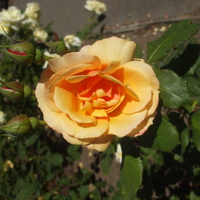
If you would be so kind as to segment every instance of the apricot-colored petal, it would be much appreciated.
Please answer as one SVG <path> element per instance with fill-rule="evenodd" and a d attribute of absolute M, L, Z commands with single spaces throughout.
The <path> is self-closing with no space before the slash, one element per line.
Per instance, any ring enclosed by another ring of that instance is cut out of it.
<path fill-rule="evenodd" d="M 102 135 L 108 130 L 108 120 L 106 119 L 97 119 L 97 123 L 95 125 L 89 124 L 81 124 L 77 123 L 66 116 L 67 117 L 64 117 L 60 118 L 60 123 L 62 127 L 63 130 L 71 136 L 79 139 L 83 139 L 100 137 Z"/>
<path fill-rule="evenodd" d="M 47 91 L 46 89 L 46 93 L 43 94 L 43 98 L 46 104 L 51 111 L 56 112 L 60 112 L 60 110 L 56 105 L 54 101 L 53 96 L 54 95 L 53 92 L 47 92 Z"/>
<path fill-rule="evenodd" d="M 46 83 L 54 73 L 53 71 L 52 71 L 48 68 L 44 70 L 41 75 L 40 80 L 39 82 L 42 83 Z"/>
<path fill-rule="evenodd" d="M 84 64 L 93 64 L 97 69 L 101 68 L 100 62 L 98 58 L 94 56 L 87 54 L 79 52 L 74 52 L 66 54 L 62 57 L 61 57 L 49 60 L 49 67 L 53 72 L 57 72 L 64 69 L 67 69 L 80 64 L 81 62 L 82 66 Z"/>
<path fill-rule="evenodd" d="M 144 73 L 147 75 L 150 81 L 150 83 L 153 89 L 158 90 L 159 88 L 159 82 L 151 66 L 146 63 L 139 61 L 131 61 L 133 62 L 126 63 L 125 68 L 129 66 L 130 68 L 135 69 Z"/>
<path fill-rule="evenodd" d="M 87 75 L 78 75 L 76 76 L 71 76 L 66 78 L 65 80 L 70 83 L 77 83 L 91 76 Z"/>
<path fill-rule="evenodd" d="M 92 109 L 94 110 L 90 113 L 92 116 L 99 117 L 106 117 L 107 118 L 108 117 L 106 111 L 103 109 Z"/>
<path fill-rule="evenodd" d="M 131 88 L 133 92 L 137 95 L 138 99 L 132 98 L 132 95 L 130 95 L 129 91 L 125 97 L 121 105 L 122 112 L 127 114 L 131 114 L 135 112 L 137 112 L 144 108 L 150 100 L 151 98 L 152 91 L 152 87 L 150 83 L 150 81 L 147 75 L 141 71 L 136 70 L 138 69 L 132 68 L 132 65 L 130 65 L 134 62 L 131 62 L 124 65 L 124 84 Z"/>
<path fill-rule="evenodd" d="M 123 86 L 123 83 L 114 77 L 109 75 L 103 74 L 99 74 L 99 76 L 114 83 L 118 84 Z"/>
<path fill-rule="evenodd" d="M 155 114 L 153 114 L 148 117 L 142 122 L 140 123 L 136 129 L 135 129 L 129 134 L 126 136 L 136 137 L 144 134 L 149 127 L 150 126 L 153 124 L 153 121 L 155 117 L 156 112 L 153 113 Z"/>
<path fill-rule="evenodd" d="M 133 57 L 136 45 L 134 42 L 130 41 L 129 41 L 115 37 L 110 37 L 112 38 L 109 38 L 97 41 L 92 45 L 89 47 L 83 48 L 79 51 L 86 53 L 86 52 L 90 54 L 98 57 L 103 65 L 107 65 L 113 61 L 118 60 L 122 64 L 130 61 L 133 60 Z"/>
<path fill-rule="evenodd" d="M 89 123 L 96 124 L 96 120 L 95 117 L 85 115 L 85 111 L 81 111 L 79 107 L 79 103 L 80 103 L 78 99 L 75 95 L 68 91 L 62 88 L 56 87 L 54 93 L 54 100 L 56 105 L 61 111 L 62 112 L 68 114 L 71 119 L 79 123 Z"/>
<path fill-rule="evenodd" d="M 105 134 L 99 137 L 95 140 L 86 146 L 88 147 L 88 148 L 93 150 L 94 149 L 101 152 L 106 150 L 113 138 L 113 135 L 107 135 L 107 133 L 105 133 Z"/>
<path fill-rule="evenodd" d="M 38 105 L 42 112 L 43 112 L 43 116 L 46 123 L 53 129 L 59 132 L 61 132 L 60 122 L 59 121 L 59 117 L 60 113 L 54 112 L 48 108 L 48 107 L 43 97 L 45 92 L 44 84 L 40 83 L 39 82 L 36 88 L 35 93 L 35 94 L 37 98 L 38 102 Z"/>
<path fill-rule="evenodd" d="M 111 74 L 115 72 L 120 66 L 120 61 L 116 60 L 118 61 L 112 61 L 105 70 L 101 71 L 101 73 L 106 74 Z"/>
<path fill-rule="evenodd" d="M 54 73 L 59 71 L 65 68 L 66 68 L 66 63 L 64 59 L 62 58 L 64 57 L 57 57 L 59 58 L 50 59 L 48 62 L 48 68 L 50 68 Z"/>
<path fill-rule="evenodd" d="M 129 85 L 126 85 L 125 88 L 126 93 L 133 99 L 136 101 L 139 101 L 139 97 L 137 95 Z"/>
<path fill-rule="evenodd" d="M 130 134 L 133 129 L 137 128 L 138 125 L 145 119 L 147 112 L 145 109 L 137 113 L 132 114 L 128 115 L 121 113 L 119 109 L 117 109 L 111 113 L 109 113 L 109 134 L 117 135 L 119 137 L 123 137 L 129 134 Z"/>
<path fill-rule="evenodd" d="M 155 90 L 151 93 L 154 93 L 152 95 L 152 99 L 151 100 L 147 105 L 146 107 L 148 111 L 148 115 L 150 115 L 155 112 L 156 109 L 158 105 L 159 99 L 159 91 Z"/>

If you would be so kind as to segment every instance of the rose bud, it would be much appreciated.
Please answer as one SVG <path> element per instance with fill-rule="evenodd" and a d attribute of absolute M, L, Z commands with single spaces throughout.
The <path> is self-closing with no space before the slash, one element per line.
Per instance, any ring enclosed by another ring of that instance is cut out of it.
<path fill-rule="evenodd" d="M 28 42 L 24 41 L 26 42 L 21 42 L 13 44 L 14 45 L 6 46 L 0 46 L 0 47 L 4 49 L 1 49 L 0 51 L 7 54 L 8 55 L 14 59 L 14 60 L 23 65 L 28 66 L 34 61 L 35 55 L 35 49 L 32 43 Z"/>
<path fill-rule="evenodd" d="M 8 123 L 2 126 L 0 126 L 0 129 L 6 131 L 9 135 L 10 136 L 21 136 L 27 133 L 31 128 L 31 124 L 27 116 L 22 114 L 20 115 L 19 115 L 10 120 Z"/>
<path fill-rule="evenodd" d="M 63 55 L 69 52 L 69 50 L 66 46 L 64 42 L 65 41 L 56 41 L 54 42 L 44 42 L 44 44 L 50 48 L 50 50 L 57 54 L 62 55 Z"/>
<path fill-rule="evenodd" d="M 24 85 L 22 83 L 15 81 L 11 81 L 13 82 L 1 83 L 0 86 L 0 93 L 4 95 L 12 100 L 18 100 L 23 98 L 24 96 Z"/>

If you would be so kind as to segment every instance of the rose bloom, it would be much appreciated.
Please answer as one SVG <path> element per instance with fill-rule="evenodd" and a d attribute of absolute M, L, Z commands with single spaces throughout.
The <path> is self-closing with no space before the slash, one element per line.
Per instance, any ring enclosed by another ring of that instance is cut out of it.
<path fill-rule="evenodd" d="M 155 111 L 158 104 L 159 94 L 159 83 L 151 67 L 147 64 L 141 61 L 133 59 L 136 44 L 132 41 L 128 41 L 115 37 L 101 40 L 96 42 L 92 45 L 85 46 L 78 52 L 69 53 L 59 58 L 49 60 L 49 65 L 43 72 L 39 83 L 36 88 L 36 95 L 39 105 L 44 115 L 44 119 L 51 128 L 62 134 L 67 141 L 73 144 L 79 144 L 84 145 L 91 149 L 95 149 L 99 151 L 104 151 L 110 143 L 114 135 L 119 137 L 130 136 L 138 136 L 143 134 L 152 123 L 155 115 Z"/>
<path fill-rule="evenodd" d="M 85 5 L 84 6 L 86 9 L 92 12 L 94 12 L 99 15 L 106 11 L 107 9 L 106 5 L 103 3 L 96 0 L 87 0 Z"/>
<path fill-rule="evenodd" d="M 65 43 L 66 47 L 70 48 L 70 45 L 80 47 L 81 46 L 81 42 L 80 38 L 74 35 L 66 35 L 63 39 L 63 40 Z"/>
<path fill-rule="evenodd" d="M 10 27 L 15 30 L 18 30 L 19 23 L 23 20 L 24 16 L 18 8 L 14 6 L 9 7 L 6 11 L 6 9 L 2 9 L 2 12 L 0 12 L 0 24 L 4 25 L 2 26 Z"/>
<path fill-rule="evenodd" d="M 34 21 L 39 21 L 41 14 L 40 8 L 39 4 L 35 2 L 30 2 L 32 3 L 28 3 L 26 8 L 24 12 L 25 17 L 29 19 L 36 20 Z"/>
<path fill-rule="evenodd" d="M 46 40 L 48 36 L 47 32 L 41 27 L 36 27 L 33 33 L 34 39 L 37 41 L 46 41 Z"/>

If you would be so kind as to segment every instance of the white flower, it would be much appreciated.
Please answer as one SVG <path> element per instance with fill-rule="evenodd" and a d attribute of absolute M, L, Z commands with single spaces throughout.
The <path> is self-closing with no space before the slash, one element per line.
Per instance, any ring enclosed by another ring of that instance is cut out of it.
<path fill-rule="evenodd" d="M 116 161 L 120 163 L 122 163 L 122 152 L 121 145 L 119 144 L 117 144 L 117 148 L 115 153 Z"/>
<path fill-rule="evenodd" d="M 98 1 L 96 0 L 87 0 L 85 5 L 83 6 L 88 10 L 94 12 L 99 15 L 106 11 L 107 9 L 106 4 Z"/>
<path fill-rule="evenodd" d="M 30 3 L 28 3 L 26 8 L 24 12 L 25 17 L 29 19 L 29 20 L 31 19 L 37 21 L 39 21 L 41 14 L 40 7 L 38 3 L 32 2 Z"/>
<path fill-rule="evenodd" d="M 6 120 L 6 118 L 5 120 L 6 114 L 2 111 L 0 111 L 0 125 L 4 124 Z"/>
<path fill-rule="evenodd" d="M 46 41 L 46 40 L 48 36 L 47 32 L 41 27 L 36 27 L 33 33 L 34 39 L 37 41 Z"/>
<path fill-rule="evenodd" d="M 80 47 L 81 46 L 81 42 L 80 38 L 74 35 L 66 35 L 63 40 L 65 43 L 66 47 L 70 48 L 70 45 Z"/>
<path fill-rule="evenodd" d="M 5 27 L 9 27 L 15 30 L 18 30 L 19 24 L 19 23 L 23 20 L 24 16 L 18 8 L 14 6 L 9 7 L 6 11 L 6 9 L 3 9 L 1 13 L 0 11 L 0 24 Z"/>

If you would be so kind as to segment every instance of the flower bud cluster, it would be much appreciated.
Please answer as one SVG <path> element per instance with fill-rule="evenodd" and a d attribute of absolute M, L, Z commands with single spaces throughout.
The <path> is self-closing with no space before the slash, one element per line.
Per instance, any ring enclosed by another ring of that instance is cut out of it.
<path fill-rule="evenodd" d="M 22 65 L 27 66 L 31 65 L 33 62 L 36 63 L 40 63 L 44 61 L 48 60 L 52 57 L 45 56 L 43 52 L 39 49 L 36 49 L 32 43 L 25 41 L 21 41 L 23 42 L 19 42 L 12 45 L 6 46 L 0 46 L 0 51 L 8 55 L 12 58 L 17 62 Z M 56 41 L 54 42 L 44 42 L 44 44 L 50 48 L 50 50 L 59 55 L 63 55 L 69 52 L 68 48 L 65 45 L 64 41 Z"/>

